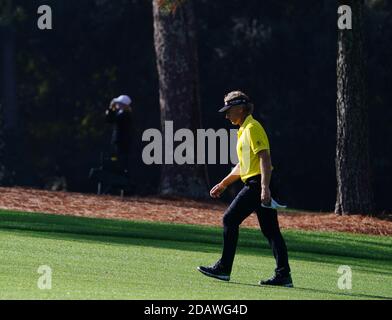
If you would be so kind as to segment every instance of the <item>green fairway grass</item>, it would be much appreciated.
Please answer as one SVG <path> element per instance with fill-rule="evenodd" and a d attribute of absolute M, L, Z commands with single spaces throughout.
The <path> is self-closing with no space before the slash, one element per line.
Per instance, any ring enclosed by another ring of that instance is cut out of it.
<path fill-rule="evenodd" d="M 227 299 L 231 300 L 246 299 L 256 300 L 267 299 L 392 299 L 392 237 L 370 236 L 341 233 L 310 232 L 288 230 L 282 231 L 287 243 L 295 288 L 259 287 L 258 280 L 271 276 L 274 268 L 274 259 L 266 241 L 257 229 L 241 228 L 239 244 L 230 282 L 223 282 L 204 276 L 196 270 L 196 266 L 214 263 L 220 256 L 222 244 L 222 230 L 218 227 L 139 222 L 4 211 L 0 211 L 0 299 L 190 299 Z M 338 268 L 342 265 L 350 266 L 352 271 L 352 290 L 342 290 L 338 288 Z M 40 275 L 37 269 L 44 264 L 52 269 L 52 289 L 42 291 L 37 285 Z"/>

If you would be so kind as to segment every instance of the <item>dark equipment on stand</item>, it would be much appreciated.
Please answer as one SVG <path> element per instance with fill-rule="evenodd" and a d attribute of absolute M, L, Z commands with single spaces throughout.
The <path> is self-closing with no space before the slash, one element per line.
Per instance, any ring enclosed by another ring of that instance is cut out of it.
<path fill-rule="evenodd" d="M 106 194 L 117 191 L 120 191 L 120 196 L 123 197 L 125 191 L 130 191 L 130 180 L 128 172 L 121 170 L 121 165 L 120 167 L 117 158 L 107 157 L 102 152 L 101 156 L 100 165 L 98 168 L 90 168 L 89 178 L 97 184 L 97 195 Z"/>

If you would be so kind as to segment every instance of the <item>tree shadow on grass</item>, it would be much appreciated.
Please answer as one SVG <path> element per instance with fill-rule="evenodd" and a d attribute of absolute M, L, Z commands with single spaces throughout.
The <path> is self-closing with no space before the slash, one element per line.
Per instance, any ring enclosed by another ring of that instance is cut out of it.
<path fill-rule="evenodd" d="M 95 242 L 116 245 L 131 245 L 144 246 L 210 253 L 216 252 L 220 255 L 222 244 L 222 228 L 187 225 L 169 224 L 87 218 L 30 213 L 6 212 L 0 210 L 0 229 L 26 232 L 30 236 L 72 241 Z M 344 264 L 358 267 L 364 271 L 386 275 L 392 275 L 392 249 L 386 248 L 373 248 L 369 250 L 368 246 L 356 243 L 350 239 L 344 242 L 344 236 L 338 244 L 334 234 L 322 234 L 323 241 L 317 241 L 312 233 L 300 233 L 290 232 L 284 235 L 287 239 L 290 257 L 298 260 L 330 264 Z M 270 256 L 271 252 L 267 242 L 263 238 L 258 230 L 245 229 L 241 231 L 239 242 L 239 252 L 249 255 Z M 354 235 L 348 238 L 358 239 Z"/>
<path fill-rule="evenodd" d="M 295 286 L 293 287 L 295 288 L 274 287 L 268 286 L 262 286 L 254 284 L 231 281 L 227 283 L 230 285 L 237 285 L 254 287 L 261 288 L 265 288 L 283 290 L 297 290 L 305 292 L 324 294 L 328 294 L 349 297 L 367 299 L 373 299 L 392 300 L 392 297 L 373 295 L 369 295 L 357 293 L 347 293 L 332 291 L 318 289 L 312 288 L 306 288 Z M 318 300 L 320 299 L 315 299 Z"/>

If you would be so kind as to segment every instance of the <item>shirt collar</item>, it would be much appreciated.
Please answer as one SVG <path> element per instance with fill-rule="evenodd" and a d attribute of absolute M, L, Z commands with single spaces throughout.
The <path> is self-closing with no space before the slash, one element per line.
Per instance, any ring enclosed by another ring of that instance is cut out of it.
<path fill-rule="evenodd" d="M 251 121 L 255 119 L 253 117 L 250 113 L 250 115 L 248 115 L 243 123 L 240 127 L 238 131 L 239 134 L 243 133 L 242 132 Z"/>

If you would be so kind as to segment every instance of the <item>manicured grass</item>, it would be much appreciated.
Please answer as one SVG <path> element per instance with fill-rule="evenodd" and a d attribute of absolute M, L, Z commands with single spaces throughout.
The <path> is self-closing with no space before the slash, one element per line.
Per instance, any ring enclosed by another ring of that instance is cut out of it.
<path fill-rule="evenodd" d="M 1 253 L 0 276 L 0 299 L 201 299 L 376 299 L 392 299 L 392 238 L 341 233 L 329 233 L 290 231 L 283 231 L 288 247 L 295 289 L 261 287 L 256 284 L 261 278 L 270 277 L 274 268 L 274 261 L 266 241 L 258 230 L 242 228 L 240 232 L 240 240 L 231 281 L 223 282 L 205 277 L 196 270 L 197 265 L 214 263 L 220 255 L 222 242 L 221 228 L 183 225 L 83 218 L 4 211 L 0 211 L 0 249 Z M 337 272 L 340 265 L 349 265 L 352 270 L 352 290 L 340 290 L 337 285 L 340 276 Z M 37 285 L 40 275 L 37 270 L 42 264 L 52 268 L 52 290 L 40 290 Z"/>

